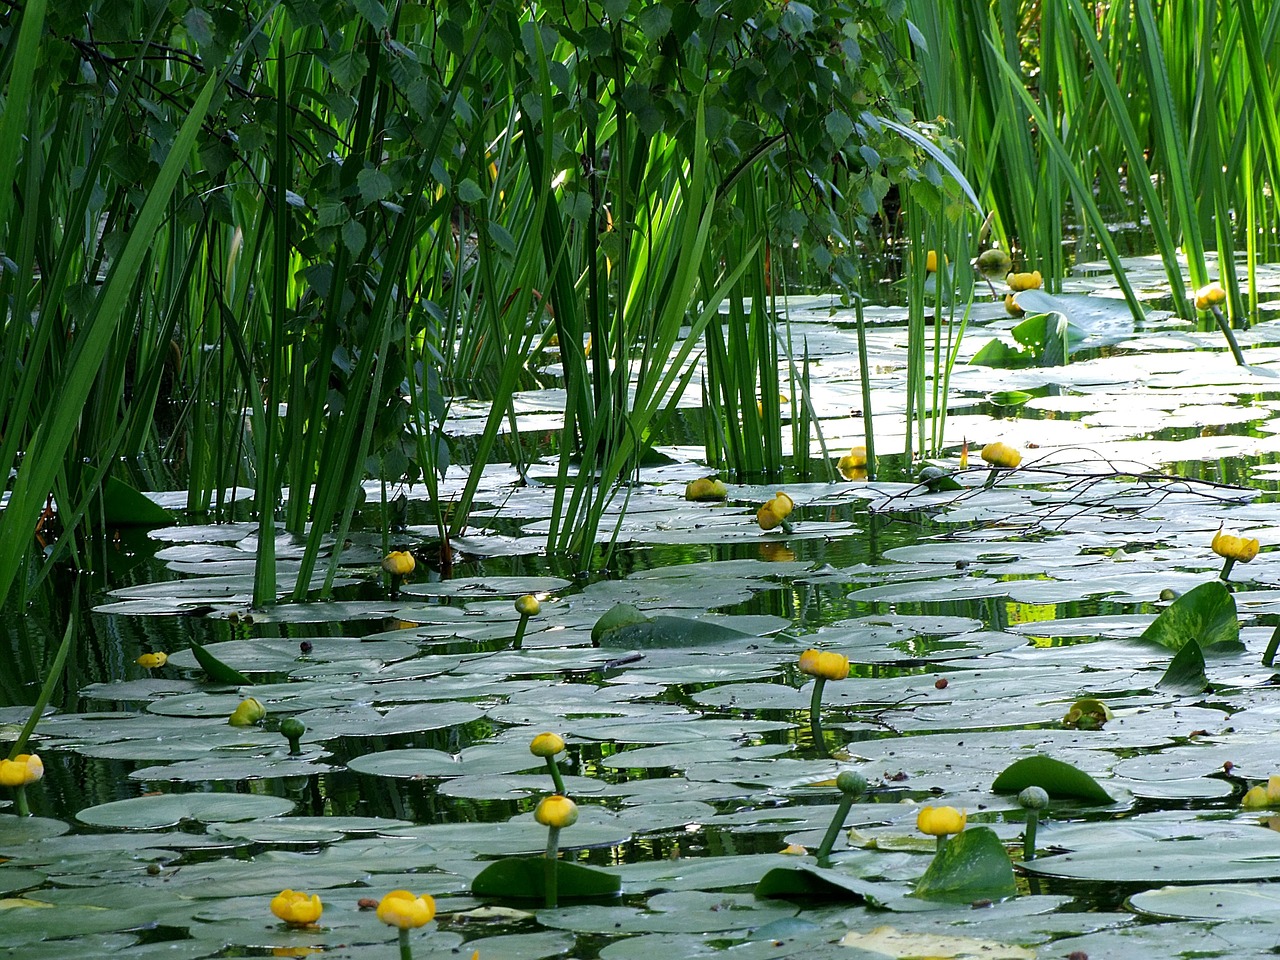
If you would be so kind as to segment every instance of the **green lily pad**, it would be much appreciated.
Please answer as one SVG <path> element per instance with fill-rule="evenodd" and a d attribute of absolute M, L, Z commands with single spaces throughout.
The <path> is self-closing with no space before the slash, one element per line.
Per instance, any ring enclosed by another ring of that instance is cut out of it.
<path fill-rule="evenodd" d="M 505 899 L 543 900 L 545 896 L 546 859 L 537 857 L 505 858 L 489 865 L 473 880 L 471 890 L 475 896 Z M 614 874 L 565 860 L 556 860 L 555 865 L 559 896 L 564 899 L 577 899 L 619 896 L 621 889 L 621 878 Z"/>
<path fill-rule="evenodd" d="M 955 902 L 969 902 L 980 899 L 996 900 L 1016 895 L 1017 889 L 1011 862 L 998 837 L 989 827 L 975 826 L 952 836 L 934 858 L 915 887 L 915 895 L 925 899 Z"/>
<path fill-rule="evenodd" d="M 1004 770 L 992 785 L 992 790 L 998 793 L 1017 793 L 1029 786 L 1037 786 L 1045 790 L 1051 798 L 1069 798 L 1097 804 L 1111 804 L 1114 800 L 1090 775 L 1068 763 L 1043 755 L 1037 755 L 1018 760 Z"/>
<path fill-rule="evenodd" d="M 1203 692 L 1209 685 L 1205 670 L 1205 661 L 1199 643 L 1187 643 L 1176 653 L 1162 678 L 1156 685 L 1156 689 L 1180 695 L 1193 695 Z"/>
<path fill-rule="evenodd" d="M 1227 587 L 1218 579 L 1201 584 L 1174 600 L 1140 636 L 1139 641 L 1159 644 L 1175 652 L 1188 643 L 1195 642 L 1204 650 L 1213 647 L 1239 649 L 1240 628 L 1235 601 Z"/>
<path fill-rule="evenodd" d="M 278 797 L 229 793 L 187 793 L 151 795 L 107 803 L 81 810 L 76 819 L 88 825 L 128 829 L 157 830 L 173 827 L 184 821 L 210 822 L 221 821 L 244 821 L 284 815 L 294 809 L 293 801 Z"/>
<path fill-rule="evenodd" d="M 795 900 L 805 903 L 816 901 L 855 901 L 882 907 L 895 896 L 901 896 L 901 890 L 890 886 L 866 881 L 837 869 L 801 863 L 793 867 L 781 867 L 772 869 L 761 878 L 753 890 L 757 898 L 775 898 Z"/>

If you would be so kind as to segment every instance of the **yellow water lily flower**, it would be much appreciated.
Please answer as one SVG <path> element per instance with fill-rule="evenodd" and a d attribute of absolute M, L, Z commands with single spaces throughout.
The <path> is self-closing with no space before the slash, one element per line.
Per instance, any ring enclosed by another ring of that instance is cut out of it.
<path fill-rule="evenodd" d="M 767 531 L 771 530 L 779 526 L 783 522 L 783 518 L 773 511 L 770 505 L 773 501 L 769 501 L 757 511 L 757 522 L 761 529 Z"/>
<path fill-rule="evenodd" d="M 407 551 L 391 551 L 381 561 L 382 569 L 391 575 L 402 577 L 412 573 L 416 566 L 416 562 L 412 554 Z"/>
<path fill-rule="evenodd" d="M 385 895 L 378 904 L 377 916 L 383 923 L 405 930 L 421 927 L 433 919 L 436 911 L 435 901 L 431 896 L 425 894 L 416 896 L 409 891 L 395 890 Z"/>
<path fill-rule="evenodd" d="M 530 751 L 534 756 L 546 758 L 554 756 L 565 750 L 565 742 L 562 737 L 552 732 L 544 732 L 534 737 L 530 744 Z"/>
<path fill-rule="evenodd" d="M 135 662 L 139 665 L 147 669 L 155 669 L 164 666 L 167 662 L 168 657 L 166 653 L 162 652 L 145 653 L 136 658 Z"/>
<path fill-rule="evenodd" d="M 1195 300 L 1196 310 L 1207 310 L 1217 304 L 1225 302 L 1226 298 L 1226 292 L 1218 282 L 1212 282 L 1196 291 Z"/>
<path fill-rule="evenodd" d="M 1025 312 L 1017 303 L 1013 294 L 1008 294 L 1005 298 L 1005 307 L 1007 314 L 1017 317 L 1025 315 Z"/>
<path fill-rule="evenodd" d="M 1039 270 L 1030 272 L 1008 274 L 1007 282 L 1011 290 L 1015 293 L 1031 289 L 1040 289 L 1042 285 L 1042 276 Z"/>
<path fill-rule="evenodd" d="M 783 519 L 789 516 L 794 509 L 794 502 L 790 496 L 784 492 L 778 491 L 770 502 L 775 505 L 771 508 Z"/>
<path fill-rule="evenodd" d="M 1212 550 L 1218 555 L 1230 560 L 1245 563 L 1249 562 L 1256 557 L 1259 550 L 1259 541 L 1254 538 L 1247 538 L 1225 533 L 1220 529 L 1215 535 L 1211 543 Z"/>
<path fill-rule="evenodd" d="M 798 667 L 802 673 L 827 680 L 841 680 L 847 678 L 849 671 L 849 661 L 847 657 L 838 653 L 821 651 L 814 649 L 807 649 L 799 656 Z"/>
<path fill-rule="evenodd" d="M 517 613 L 524 617 L 530 617 L 535 616 L 539 613 L 541 608 L 539 600 L 534 596 L 530 594 L 526 594 L 516 600 L 514 606 Z"/>
<path fill-rule="evenodd" d="M 947 806 L 941 807 L 925 806 L 920 809 L 917 818 L 917 829 L 924 834 L 932 836 L 943 836 L 960 833 L 964 830 L 967 822 L 967 813 L 960 811 L 953 807 Z"/>
<path fill-rule="evenodd" d="M 560 795 L 549 795 L 541 800 L 535 809 L 534 816 L 536 821 L 544 826 L 558 829 L 562 829 L 573 825 L 578 820 L 578 810 L 576 805 L 570 798 Z"/>
<path fill-rule="evenodd" d="M 692 481 L 686 486 L 685 499 L 691 501 L 724 501 L 727 497 L 727 486 L 717 478 L 708 477 Z"/>
<path fill-rule="evenodd" d="M 264 705 L 256 698 L 250 697 L 242 701 L 235 709 L 228 720 L 229 724 L 235 726 L 251 726 L 261 722 L 266 717 L 267 711 Z"/>
<path fill-rule="evenodd" d="M 936 250 L 928 250 L 926 258 L 926 271 L 929 273 L 936 273 L 938 264 L 938 255 Z"/>
<path fill-rule="evenodd" d="M 309 895 L 303 892 L 286 889 L 275 896 L 270 903 L 271 912 L 279 919 L 291 925 L 303 926 L 317 922 L 322 915 L 323 905 L 318 895 Z"/>
<path fill-rule="evenodd" d="M 12 760 L 6 759 L 0 759 L 0 786 L 11 787 L 19 787 L 38 781 L 43 777 L 44 769 L 41 759 L 35 754 L 20 754 Z"/>
<path fill-rule="evenodd" d="M 1002 442 L 988 443 L 983 447 L 980 455 L 982 460 L 994 467 L 1009 468 L 1016 468 L 1021 462 L 1021 454 L 1014 448 Z"/>

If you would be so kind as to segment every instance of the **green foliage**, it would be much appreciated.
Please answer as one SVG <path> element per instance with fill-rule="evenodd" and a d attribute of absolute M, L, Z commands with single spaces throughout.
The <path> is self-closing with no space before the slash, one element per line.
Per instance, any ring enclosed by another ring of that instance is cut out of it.
<path fill-rule="evenodd" d="M 924 874 L 916 883 L 915 895 L 924 899 L 954 902 L 970 902 L 980 899 L 995 900 L 1015 896 L 1017 891 L 1011 862 L 998 837 L 989 827 L 975 826 L 961 832 L 950 838 L 930 863 Z"/>
<path fill-rule="evenodd" d="M 1175 652 L 1190 644 L 1196 644 L 1204 651 L 1216 646 L 1221 650 L 1240 649 L 1239 623 L 1235 601 L 1227 587 L 1219 580 L 1215 579 L 1199 585 L 1178 597 L 1145 629 L 1138 640 L 1161 645 Z"/>
<path fill-rule="evenodd" d="M 540 900 L 544 897 L 544 885 L 546 862 L 542 857 L 503 858 L 489 865 L 472 880 L 472 894 L 479 897 L 493 897 L 505 899 Z M 559 860 L 556 864 L 556 883 L 560 899 L 600 898 L 617 897 L 621 889 L 621 878 L 617 875 L 580 864 Z"/>
<path fill-rule="evenodd" d="M 1096 804 L 1110 804 L 1114 800 L 1097 782 L 1093 777 L 1070 764 L 1044 755 L 1036 755 L 1016 761 L 1004 770 L 992 784 L 992 790 L 998 793 L 1018 793 L 1030 786 L 1036 786 L 1045 790 L 1051 798 L 1077 799 Z"/>

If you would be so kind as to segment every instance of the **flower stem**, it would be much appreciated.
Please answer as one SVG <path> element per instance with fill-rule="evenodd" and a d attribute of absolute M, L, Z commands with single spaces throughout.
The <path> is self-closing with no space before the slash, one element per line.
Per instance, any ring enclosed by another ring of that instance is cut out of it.
<path fill-rule="evenodd" d="M 941 854 L 944 850 L 946 846 L 948 838 L 948 835 L 944 834 L 939 834 L 936 838 L 936 854 Z"/>
<path fill-rule="evenodd" d="M 1234 558 L 1228 557 L 1224 559 L 1223 567 L 1219 575 L 1219 579 L 1224 583 L 1228 581 L 1230 573 L 1236 561 Z"/>
<path fill-rule="evenodd" d="M 555 908 L 558 903 L 558 845 L 560 828 L 550 826 L 546 852 L 544 880 L 545 906 L 549 908 Z"/>
<path fill-rule="evenodd" d="M 26 784 L 20 784 L 13 788 L 14 803 L 17 816 L 22 817 L 31 816 L 26 794 Z"/>
<path fill-rule="evenodd" d="M 1210 308 L 1221 331 L 1227 341 L 1230 350 L 1238 366 L 1246 366 L 1245 360 L 1230 325 L 1217 304 L 1212 304 Z"/>
<path fill-rule="evenodd" d="M 545 759 L 551 777 L 552 777 L 556 793 L 562 796 L 568 796 L 566 788 L 559 769 L 553 757 L 548 756 Z"/>
<path fill-rule="evenodd" d="M 1278 625 L 1272 635 L 1265 650 L 1261 661 L 1264 666 L 1270 667 L 1273 665 L 1277 650 L 1280 645 L 1280 625 Z"/>
<path fill-rule="evenodd" d="M 1030 861 L 1035 858 L 1036 846 L 1036 835 L 1038 823 L 1038 811 L 1030 808 L 1027 812 L 1024 834 L 1023 855 L 1024 861 Z"/>
<path fill-rule="evenodd" d="M 392 573 L 390 576 L 390 597 L 395 598 L 399 596 L 402 579 L 400 575 Z"/>
<path fill-rule="evenodd" d="M 409 928 L 399 928 L 399 946 L 400 960 L 412 960 L 412 953 L 409 938 Z"/>
<path fill-rule="evenodd" d="M 854 797 L 844 793 L 839 802 L 836 811 L 817 852 L 817 858 L 820 865 L 824 863 L 829 856 L 835 841 L 842 827 L 852 805 Z"/>
<path fill-rule="evenodd" d="M 816 748 L 820 756 L 827 756 L 821 725 L 821 701 L 826 681 L 825 677 L 816 677 L 813 689 L 810 706 L 810 720 L 811 734 Z"/>
<path fill-rule="evenodd" d="M 522 649 L 522 641 L 525 634 L 528 622 L 530 618 L 527 614 L 521 614 L 513 639 L 513 649 Z"/>

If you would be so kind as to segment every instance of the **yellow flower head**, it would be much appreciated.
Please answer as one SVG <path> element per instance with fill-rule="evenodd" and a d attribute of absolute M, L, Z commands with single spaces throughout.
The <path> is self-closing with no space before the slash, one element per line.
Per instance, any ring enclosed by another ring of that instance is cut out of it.
<path fill-rule="evenodd" d="M 1226 299 L 1226 293 L 1219 283 L 1213 282 L 1196 291 L 1195 304 L 1197 310 L 1208 310 L 1212 305 L 1223 303 Z"/>
<path fill-rule="evenodd" d="M 395 890 L 385 895 L 378 904 L 377 916 L 383 923 L 402 929 L 419 928 L 434 919 L 436 910 L 434 898 L 425 894 L 417 896 L 406 890 Z"/>
<path fill-rule="evenodd" d="M 561 829 L 573 825 L 578 820 L 578 810 L 576 805 L 570 798 L 557 794 L 544 797 L 537 806 L 534 813 L 535 820 L 544 826 Z"/>
<path fill-rule="evenodd" d="M 1005 298 L 1005 309 L 1008 314 L 1016 317 L 1023 316 L 1025 312 L 1017 303 L 1013 294 L 1008 294 Z"/>
<path fill-rule="evenodd" d="M 540 603 L 536 597 L 530 594 L 527 594 L 517 599 L 514 604 L 516 612 L 523 617 L 530 617 L 535 616 L 539 613 L 541 608 Z"/>
<path fill-rule="evenodd" d="M 920 809 L 917 819 L 917 827 L 922 833 L 932 836 L 942 836 L 959 833 L 964 830 L 967 820 L 967 814 L 949 806 L 941 807 L 925 806 Z"/>
<path fill-rule="evenodd" d="M 147 669 L 155 669 L 164 666 L 167 662 L 167 654 L 163 652 L 157 652 L 155 653 L 146 653 L 139 656 L 135 662 L 139 665 Z"/>
<path fill-rule="evenodd" d="M 229 718 L 228 723 L 234 726 L 252 726 L 265 719 L 267 712 L 265 706 L 256 698 L 251 697 L 242 701 L 235 709 Z"/>
<path fill-rule="evenodd" d="M 936 273 L 938 265 L 938 255 L 936 250 L 928 250 L 926 258 L 926 271 L 929 273 Z"/>
<path fill-rule="evenodd" d="M 1042 276 L 1039 270 L 1031 272 L 1023 273 L 1012 273 L 1008 275 L 1007 282 L 1011 290 L 1015 293 L 1025 290 L 1042 288 Z"/>
<path fill-rule="evenodd" d="M 1211 543 L 1211 547 L 1214 552 L 1223 558 L 1245 563 L 1255 558 L 1259 549 L 1259 541 L 1254 538 L 1246 538 L 1235 535 L 1227 534 L 1220 530 L 1215 535 Z"/>
<path fill-rule="evenodd" d="M 774 509 L 775 500 L 770 500 L 763 505 L 757 512 L 757 522 L 761 529 L 767 531 L 771 530 L 779 526 L 783 521 L 783 516 L 778 514 Z"/>
<path fill-rule="evenodd" d="M 565 750 L 565 741 L 558 734 L 551 732 L 544 732 L 534 737 L 530 744 L 530 752 L 535 756 L 545 758 L 554 756 Z"/>
<path fill-rule="evenodd" d="M 727 486 L 721 481 L 713 476 L 692 481 L 686 486 L 685 499 L 691 501 L 724 501 L 727 497 Z"/>
<path fill-rule="evenodd" d="M 790 515 L 794 508 L 794 502 L 790 496 L 784 492 L 778 491 L 770 502 L 774 505 L 772 508 L 774 512 L 784 519 Z"/>
<path fill-rule="evenodd" d="M 980 455 L 982 460 L 994 467 L 1009 468 L 1016 468 L 1021 462 L 1021 454 L 1014 448 L 1002 442 L 989 443 L 983 447 Z"/>
<path fill-rule="evenodd" d="M 37 781 L 43 777 L 44 770 L 43 763 L 37 754 L 20 754 L 12 760 L 0 759 L 0 785 L 8 787 L 24 786 Z"/>
<path fill-rule="evenodd" d="M 291 925 L 302 926 L 314 923 L 319 920 L 324 908 L 318 895 L 309 895 L 303 892 L 285 889 L 271 900 L 270 907 L 272 913 L 281 920 Z"/>
<path fill-rule="evenodd" d="M 800 656 L 798 664 L 800 671 L 808 675 L 828 680 L 844 680 L 849 674 L 849 662 L 846 656 L 832 652 L 825 652 L 814 649 L 810 649 L 803 652 Z"/>
<path fill-rule="evenodd" d="M 413 555 L 407 551 L 392 551 L 387 554 L 381 562 L 382 569 L 391 575 L 402 577 L 412 573 L 416 565 Z"/>

